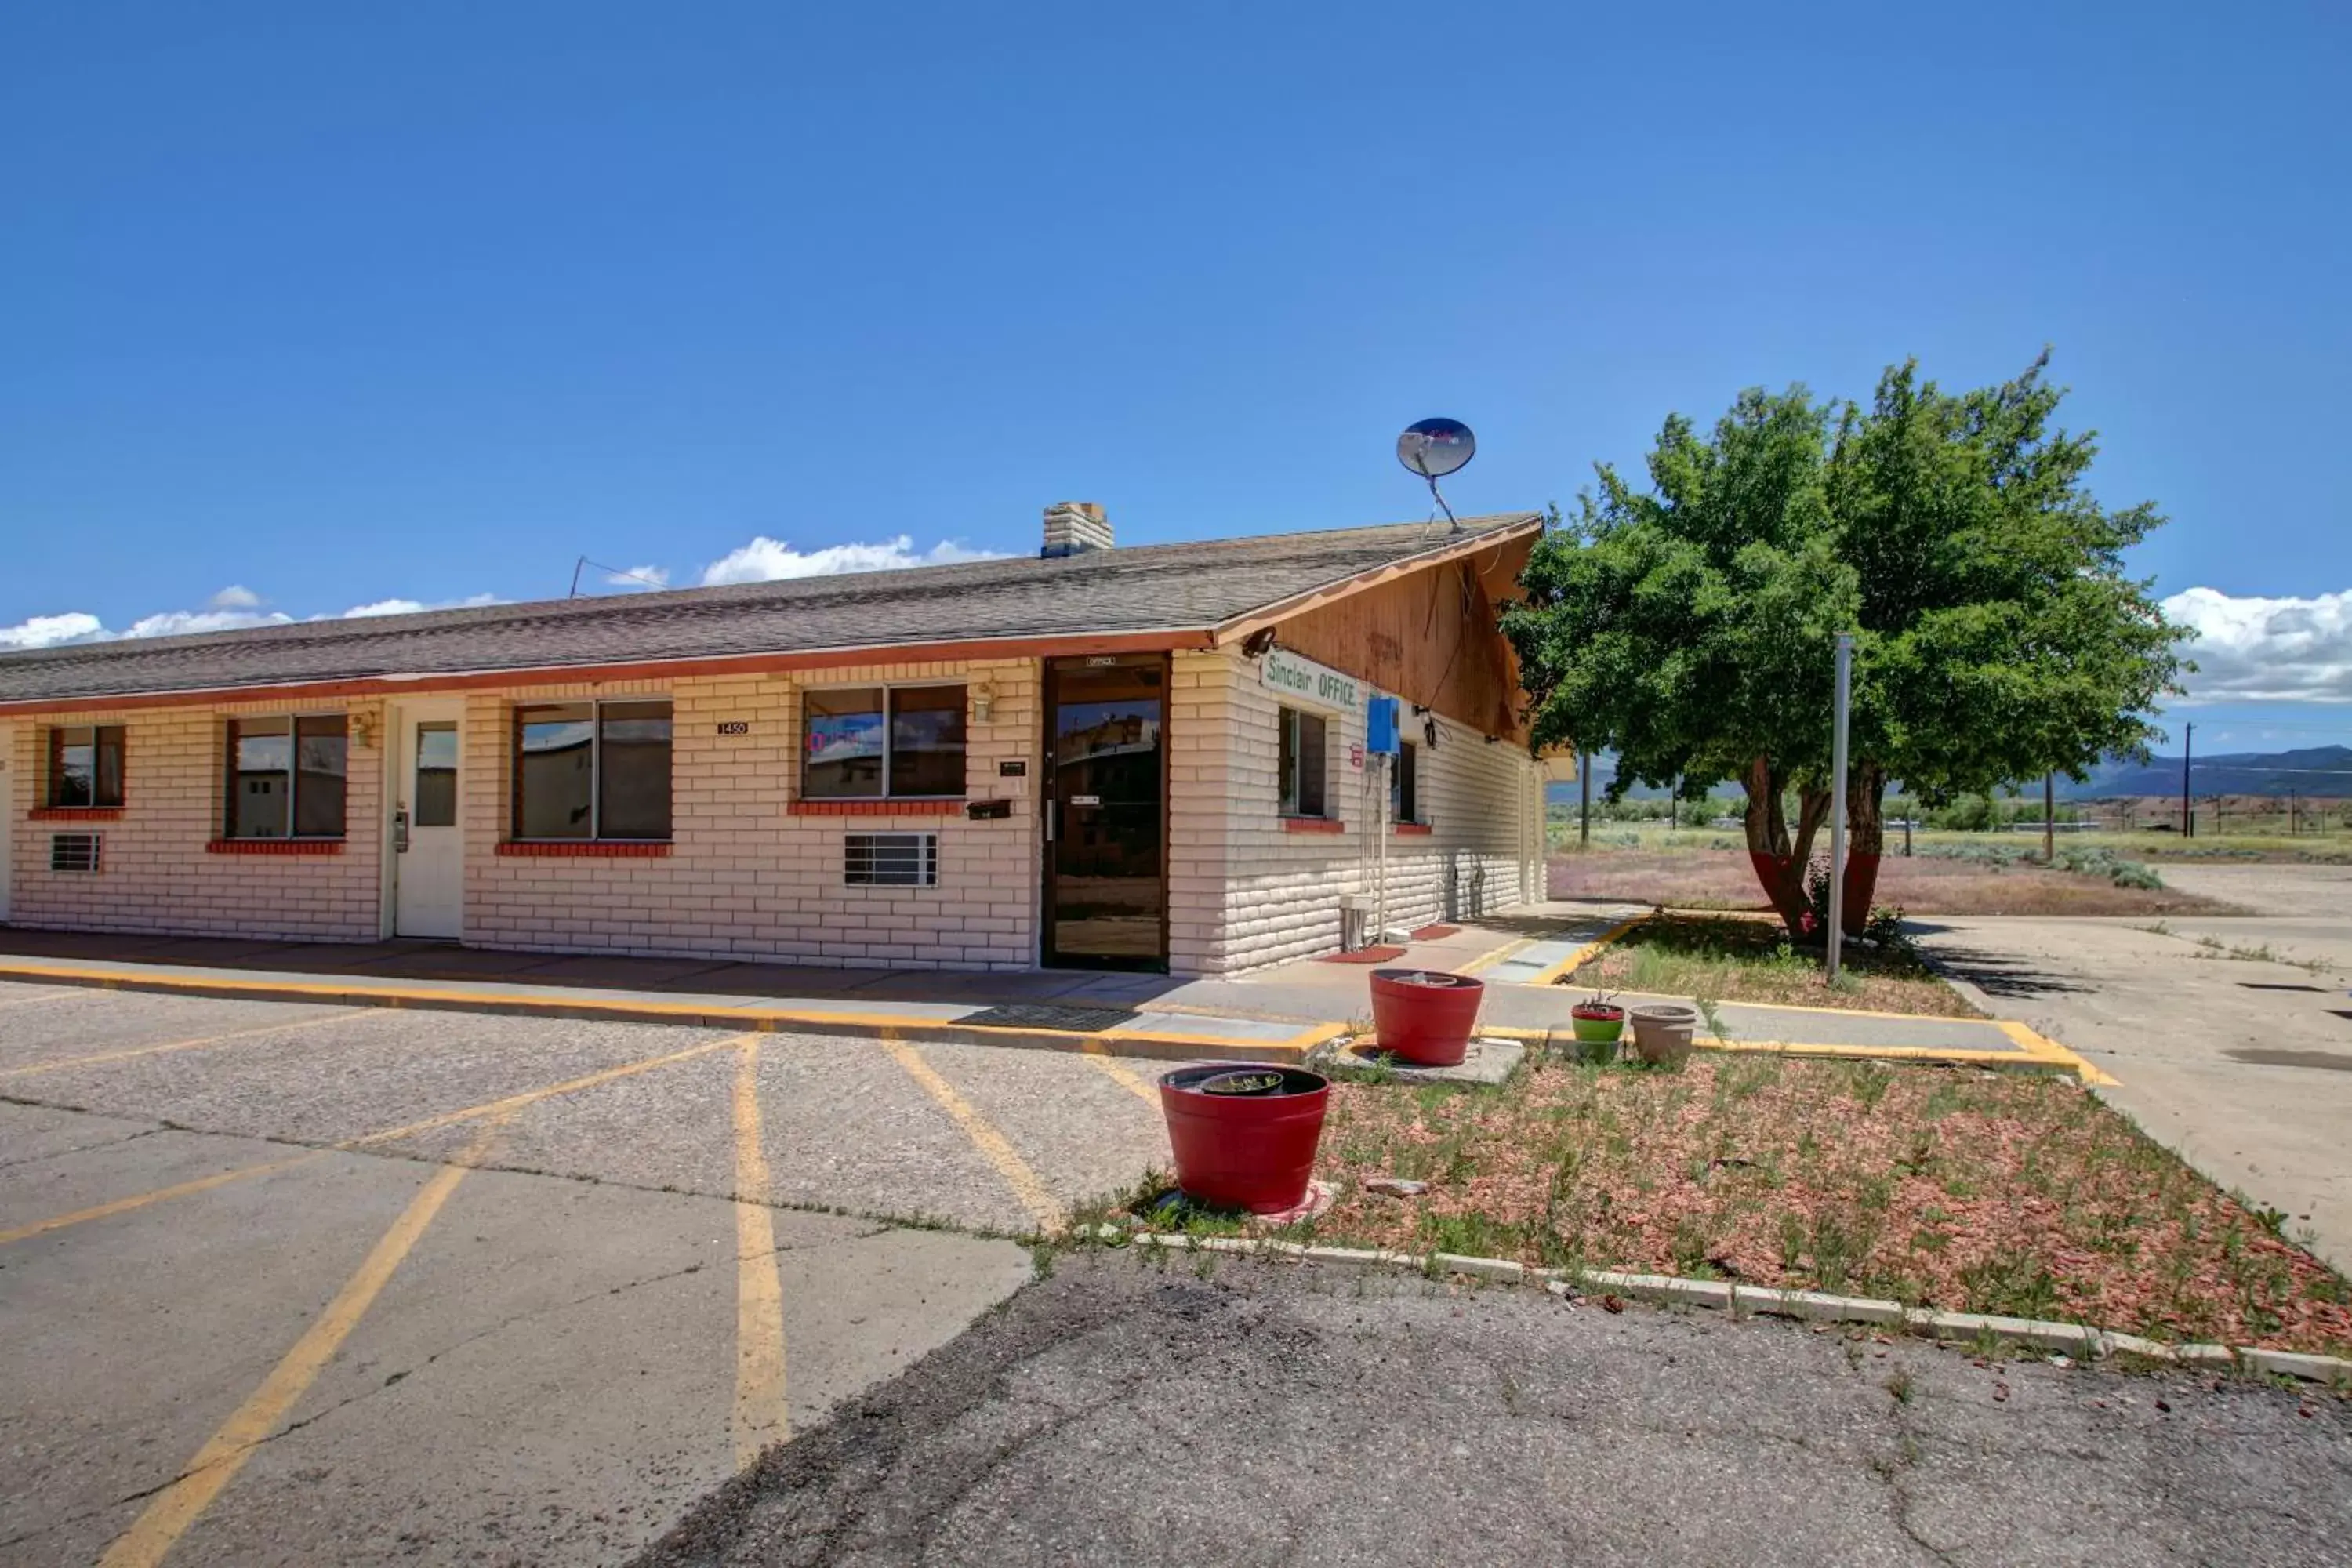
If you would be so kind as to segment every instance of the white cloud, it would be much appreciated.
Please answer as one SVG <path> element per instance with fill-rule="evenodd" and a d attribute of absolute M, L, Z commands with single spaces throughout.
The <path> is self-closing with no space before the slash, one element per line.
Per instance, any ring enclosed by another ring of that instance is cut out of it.
<path fill-rule="evenodd" d="M 927 552 L 916 552 L 911 537 L 903 534 L 881 542 L 841 544 L 803 552 L 762 534 L 709 565 L 701 576 L 704 586 L 953 563 L 998 558 L 997 552 L 968 549 L 957 541 L 941 541 Z"/>
<path fill-rule="evenodd" d="M 260 597 L 252 591 L 241 585 L 231 584 L 218 591 L 208 603 L 209 607 L 215 609 L 257 609 L 262 603 Z"/>
<path fill-rule="evenodd" d="M 667 568 L 656 565 L 642 565 L 608 574 L 604 580 L 607 584 L 630 589 L 663 588 L 668 585 L 670 574 Z"/>
<path fill-rule="evenodd" d="M 195 611 L 175 610 L 144 616 L 120 631 L 108 629 L 98 616 L 83 612 L 33 616 L 13 626 L 0 627 L 0 650 L 23 650 L 73 644 L 178 636 L 294 623 L 295 617 L 279 611 L 261 612 L 251 608 L 216 607 Z M 337 616 L 314 616 L 310 619 L 356 618 L 415 613 L 428 609 L 478 607 L 504 602 L 495 595 L 480 594 L 458 600 L 429 604 L 404 598 L 390 598 L 350 608 Z M 242 595 L 249 604 L 259 604 L 258 597 L 241 588 L 231 588 L 212 598 L 215 607 L 235 603 L 230 595 Z"/>
<path fill-rule="evenodd" d="M 261 613 L 244 610 L 208 610 L 205 611 L 168 611 L 142 617 L 118 635 L 123 637 L 137 638 L 176 636 L 290 623 L 294 617 L 278 612 Z"/>
<path fill-rule="evenodd" d="M 2352 590 L 2307 597 L 2237 597 L 2202 586 L 2167 597 L 2161 604 L 2168 619 L 2196 628 L 2201 635 L 2187 650 L 2200 669 L 2186 681 L 2192 701 L 2352 702 Z"/>
<path fill-rule="evenodd" d="M 0 649 L 28 649 L 97 639 L 107 635 L 99 617 L 84 613 L 75 612 L 51 616 L 35 616 L 13 626 L 0 627 Z"/>
<path fill-rule="evenodd" d="M 341 618 L 360 618 L 414 614 L 432 610 L 483 607 L 507 602 L 494 595 L 484 593 L 456 600 L 427 603 L 399 597 L 389 598 L 346 609 L 339 617 L 314 616 L 313 619 Z"/>

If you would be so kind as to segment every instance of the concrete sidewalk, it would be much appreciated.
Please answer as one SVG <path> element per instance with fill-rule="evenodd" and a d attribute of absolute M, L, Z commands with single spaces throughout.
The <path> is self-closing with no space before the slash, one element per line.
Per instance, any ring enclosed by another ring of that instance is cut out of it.
<path fill-rule="evenodd" d="M 1162 1060 L 1300 1059 L 1325 1041 L 1370 1026 L 1370 969 L 1395 966 L 1474 973 L 1488 984 L 1482 1030 L 1535 1043 L 1569 1031 L 1573 994 L 1555 984 L 1643 912 L 1629 907 L 1542 905 L 1457 927 L 1433 928 L 1384 963 L 1305 960 L 1239 978 L 1187 980 L 1152 974 L 838 969 L 702 959 L 509 952 L 415 942 L 346 945 L 0 931 L 0 979 L 204 995 L 835 1034 L 1114 1053 Z M 1729 1003 L 1717 1008 L 1725 1034 L 1699 1041 L 1710 1048 L 1897 1058 L 2099 1074 L 2021 1023 Z"/>

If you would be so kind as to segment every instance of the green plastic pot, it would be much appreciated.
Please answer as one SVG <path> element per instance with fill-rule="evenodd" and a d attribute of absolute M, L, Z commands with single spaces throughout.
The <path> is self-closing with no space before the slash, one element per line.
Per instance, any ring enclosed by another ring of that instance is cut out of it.
<path fill-rule="evenodd" d="M 1571 1011 L 1571 1024 L 1576 1039 L 1580 1042 L 1603 1042 L 1613 1043 L 1619 1040 L 1625 1026 L 1626 1016 L 1622 1008 L 1612 1007 L 1612 1016 L 1587 1016 L 1580 1011 Z"/>

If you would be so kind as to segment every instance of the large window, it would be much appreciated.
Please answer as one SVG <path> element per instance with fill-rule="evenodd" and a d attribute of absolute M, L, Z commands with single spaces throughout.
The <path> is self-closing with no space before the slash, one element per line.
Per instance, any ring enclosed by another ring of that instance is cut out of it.
<path fill-rule="evenodd" d="M 59 727 L 49 731 L 46 805 L 54 807 L 118 807 L 123 805 L 123 769 L 124 731 L 121 726 Z"/>
<path fill-rule="evenodd" d="M 1391 773 L 1391 807 L 1392 822 L 1410 824 L 1419 822 L 1417 794 L 1417 747 L 1410 742 L 1402 742 Z"/>
<path fill-rule="evenodd" d="M 803 693 L 803 799 L 906 797 L 960 798 L 965 795 L 966 690 L 962 685 L 814 689 Z"/>
<path fill-rule="evenodd" d="M 229 723 L 227 795 L 225 835 L 231 839 L 340 838 L 345 835 L 347 763 L 347 718 L 342 714 L 232 720 Z"/>
<path fill-rule="evenodd" d="M 672 704 L 667 700 L 631 700 L 524 706 L 515 710 L 513 836 L 518 840 L 668 840 L 672 835 Z"/>
<path fill-rule="evenodd" d="M 1286 707 L 1279 710 L 1280 742 L 1278 760 L 1279 812 L 1286 816 L 1318 818 L 1326 817 L 1326 720 L 1321 716 Z"/>

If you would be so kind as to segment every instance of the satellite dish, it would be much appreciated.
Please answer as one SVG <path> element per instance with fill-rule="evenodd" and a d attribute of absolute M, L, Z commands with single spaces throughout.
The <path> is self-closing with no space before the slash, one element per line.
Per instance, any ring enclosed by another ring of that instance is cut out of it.
<path fill-rule="evenodd" d="M 1397 439 L 1397 456 L 1407 470 L 1432 481 L 1459 470 L 1470 461 L 1475 451 L 1475 439 L 1468 426 L 1452 418 L 1437 417 L 1421 420 L 1408 427 Z"/>

